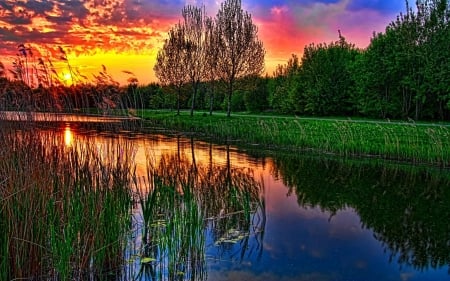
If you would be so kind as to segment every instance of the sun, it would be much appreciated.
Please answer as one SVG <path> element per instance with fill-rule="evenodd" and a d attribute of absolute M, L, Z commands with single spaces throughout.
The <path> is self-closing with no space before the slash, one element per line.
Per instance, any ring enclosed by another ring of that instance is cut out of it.
<path fill-rule="evenodd" d="M 72 78 L 71 74 L 69 73 L 63 73 L 63 77 L 65 81 L 71 80 Z"/>
<path fill-rule="evenodd" d="M 62 79 L 65 84 L 68 85 L 72 84 L 73 83 L 73 79 L 71 74 L 68 72 L 64 72 L 60 75 L 62 75 Z"/>

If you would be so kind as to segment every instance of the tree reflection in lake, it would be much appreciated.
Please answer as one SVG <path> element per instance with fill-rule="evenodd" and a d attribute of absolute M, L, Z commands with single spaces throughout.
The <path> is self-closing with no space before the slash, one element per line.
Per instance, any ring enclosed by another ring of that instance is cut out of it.
<path fill-rule="evenodd" d="M 359 214 L 363 227 L 373 230 L 375 238 L 382 242 L 391 259 L 396 259 L 400 265 L 410 265 L 419 270 L 434 269 L 450 265 L 450 225 L 448 221 L 450 214 L 450 173 L 424 167 L 402 166 L 383 163 L 375 163 L 359 164 L 337 160 L 300 157 L 281 157 L 276 160 L 273 173 L 283 178 L 284 183 L 289 187 L 289 193 L 295 193 L 299 206 L 309 206 L 318 207 L 333 214 L 348 207 L 352 208 Z"/>
<path fill-rule="evenodd" d="M 137 277 L 144 277 L 154 280 L 207 280 L 205 258 L 207 236 L 211 235 L 220 255 L 238 245 L 240 257 L 252 253 L 262 253 L 262 236 L 265 220 L 264 202 L 261 183 L 255 180 L 251 169 L 232 167 L 229 155 L 229 146 L 227 146 L 227 165 L 215 165 L 212 158 L 212 144 L 209 153 L 210 157 L 206 164 L 196 161 L 194 139 L 190 140 L 191 149 L 190 160 L 186 154 L 180 153 L 180 140 L 178 137 L 177 150 L 162 155 L 156 164 L 147 153 L 147 175 L 137 178 L 139 208 L 142 216 L 142 242 L 140 250 L 141 269 Z M 256 240 L 256 250 L 250 246 L 249 239 Z"/>

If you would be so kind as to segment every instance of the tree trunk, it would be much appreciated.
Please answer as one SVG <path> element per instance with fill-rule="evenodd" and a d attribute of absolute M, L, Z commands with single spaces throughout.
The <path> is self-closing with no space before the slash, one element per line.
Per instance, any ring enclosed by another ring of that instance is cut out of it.
<path fill-rule="evenodd" d="M 180 98 L 181 92 L 180 94 L 181 90 L 181 87 L 178 88 L 177 97 L 177 115 L 180 115 Z"/>
<path fill-rule="evenodd" d="M 210 116 L 212 116 L 213 112 L 214 97 L 214 93 L 211 93 L 210 100 Z"/>
<path fill-rule="evenodd" d="M 195 99 L 197 92 L 198 86 L 198 82 L 194 82 L 196 83 L 193 83 L 193 91 L 191 107 L 190 116 L 193 116 L 195 104 Z"/>
<path fill-rule="evenodd" d="M 228 100 L 227 117 L 230 117 L 231 113 L 231 96 L 233 92 L 233 83 L 231 80 L 229 86 Z"/>
<path fill-rule="evenodd" d="M 210 101 L 210 116 L 212 116 L 214 104 L 214 97 L 215 87 L 215 83 L 213 80 L 211 83 Z"/>

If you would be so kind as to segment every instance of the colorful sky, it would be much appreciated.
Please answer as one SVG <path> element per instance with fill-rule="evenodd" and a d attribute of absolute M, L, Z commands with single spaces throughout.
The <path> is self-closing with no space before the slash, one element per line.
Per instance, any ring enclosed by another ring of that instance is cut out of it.
<path fill-rule="evenodd" d="M 205 5 L 208 15 L 215 16 L 220 5 L 221 0 L 116 0 L 0 0 L 0 59 L 8 68 L 17 52 L 17 45 L 24 44 L 44 56 L 57 56 L 58 45 L 63 47 L 68 54 L 70 64 L 84 75 L 101 72 L 103 64 L 117 81 L 125 84 L 128 77 L 122 70 L 134 72 L 141 84 L 157 81 L 152 70 L 156 55 L 164 40 L 170 27 L 180 20 L 182 7 L 187 4 Z M 266 71 L 270 76 L 278 64 L 284 64 L 293 53 L 301 56 L 304 46 L 313 43 L 336 41 L 339 29 L 348 41 L 362 48 L 367 46 L 374 31 L 382 32 L 388 23 L 395 19 L 398 14 L 405 10 L 405 0 L 242 0 L 243 9 L 252 14 L 253 20 L 259 29 L 259 37 L 263 42 L 266 49 Z M 59 63 L 58 70 L 61 74 L 67 71 L 65 64 Z"/>

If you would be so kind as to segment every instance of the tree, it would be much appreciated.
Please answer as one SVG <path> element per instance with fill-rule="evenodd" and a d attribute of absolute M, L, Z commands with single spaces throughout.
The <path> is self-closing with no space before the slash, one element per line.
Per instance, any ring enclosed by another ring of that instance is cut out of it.
<path fill-rule="evenodd" d="M 449 28 L 450 11 L 448 0 L 424 0 L 417 3 L 415 11 L 407 5 L 405 14 L 401 14 L 387 26 L 385 33 L 375 34 L 371 43 L 358 62 L 360 69 L 356 82 L 358 91 L 364 104 L 359 108 L 367 113 L 375 108 L 380 109 L 382 117 L 425 119 L 445 118 L 449 113 L 446 105 L 449 101 L 450 70 L 448 62 L 449 54 L 448 41 L 450 37 Z"/>
<path fill-rule="evenodd" d="M 285 65 L 278 65 L 274 73 L 271 90 L 270 102 L 274 110 L 281 113 L 291 113 L 295 112 L 300 113 L 304 113 L 304 100 L 302 88 L 300 84 L 300 72 L 301 68 L 298 56 L 292 53 L 291 57 Z"/>
<path fill-rule="evenodd" d="M 206 66 L 205 77 L 210 86 L 209 99 L 209 109 L 211 116 L 213 111 L 214 105 L 214 101 L 216 81 L 218 79 L 217 70 L 218 66 L 217 61 L 218 61 L 219 53 L 218 43 L 219 37 L 216 32 L 215 21 L 211 18 L 207 18 L 205 24 L 205 61 Z"/>
<path fill-rule="evenodd" d="M 257 32 L 257 27 L 253 24 L 251 16 L 249 13 L 243 11 L 241 7 L 241 0 L 226 0 L 221 6 L 216 17 L 216 32 L 219 36 L 216 48 L 218 48 L 218 57 L 217 64 L 218 75 L 227 85 L 227 93 L 228 102 L 227 115 L 229 118 L 231 111 L 231 98 L 235 85 L 236 79 L 247 76 L 260 75 L 264 68 L 264 60 L 265 50 L 262 42 L 258 39 Z"/>
<path fill-rule="evenodd" d="M 182 13 L 184 19 L 183 26 L 185 31 L 184 36 L 185 61 L 181 60 L 178 62 L 185 65 L 187 75 L 192 85 L 191 111 L 190 114 L 192 117 L 195 105 L 195 101 L 200 82 L 204 79 L 207 65 L 205 61 L 206 59 L 205 31 L 206 27 L 206 19 L 204 7 L 200 8 L 189 5 L 183 8 Z"/>
<path fill-rule="evenodd" d="M 395 68 L 396 63 L 395 59 L 396 53 L 393 47 L 395 38 L 391 33 L 387 34 L 378 33 L 374 35 L 368 48 L 361 54 L 357 58 L 354 67 L 353 74 L 356 86 L 355 87 L 356 97 L 355 102 L 358 112 L 366 116 L 377 118 L 396 118 L 401 111 L 401 106 L 396 93 L 396 89 L 398 88 L 399 82 L 396 78 L 399 74 Z"/>
<path fill-rule="evenodd" d="M 304 111 L 314 115 L 347 115 L 353 113 L 353 108 L 351 100 L 351 94 L 354 82 L 350 71 L 350 67 L 357 55 L 358 51 L 353 44 L 347 43 L 339 31 L 339 41 L 333 42 L 329 44 L 319 44 L 317 45 L 311 44 L 305 47 L 301 63 L 300 77 L 301 83 L 304 88 L 305 106 Z"/>
<path fill-rule="evenodd" d="M 171 85 L 175 87 L 177 91 L 177 115 L 180 115 L 180 98 L 182 86 L 188 81 L 187 70 L 186 64 L 184 63 L 186 59 L 185 40 L 185 30 L 183 25 L 177 23 L 169 32 L 169 37 L 165 42 L 162 49 L 157 53 L 157 60 L 154 69 L 156 77 L 158 78 L 163 85 Z"/>

